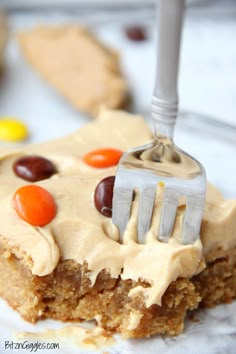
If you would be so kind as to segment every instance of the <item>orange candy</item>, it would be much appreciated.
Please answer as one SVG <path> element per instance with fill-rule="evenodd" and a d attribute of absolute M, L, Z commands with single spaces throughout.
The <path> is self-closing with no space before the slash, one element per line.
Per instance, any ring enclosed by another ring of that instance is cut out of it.
<path fill-rule="evenodd" d="M 50 222 L 54 218 L 56 214 L 56 205 L 54 200 L 51 194 L 45 189 L 37 185 L 26 185 L 17 189 L 13 196 L 13 207 L 20 218 L 21 218 L 28 223 L 35 226 L 44 226 Z"/>
<path fill-rule="evenodd" d="M 110 148 L 102 148 L 100 149 L 94 150 L 84 155 L 83 159 L 85 163 L 92 167 L 99 168 L 104 168 L 113 166 L 118 164 L 119 161 L 123 153 L 122 151 L 116 149 Z"/>

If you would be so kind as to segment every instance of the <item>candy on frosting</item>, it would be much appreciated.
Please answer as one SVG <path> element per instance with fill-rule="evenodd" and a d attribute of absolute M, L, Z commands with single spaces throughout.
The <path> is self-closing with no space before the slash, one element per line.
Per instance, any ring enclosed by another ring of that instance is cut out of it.
<path fill-rule="evenodd" d="M 98 168 L 104 168 L 113 166 L 117 165 L 123 153 L 122 151 L 116 149 L 110 148 L 101 148 L 103 149 L 98 149 L 91 151 L 84 155 L 83 159 L 85 163 L 86 163 L 90 166 Z"/>
<path fill-rule="evenodd" d="M 129 296 L 135 296 L 136 292 L 141 292 L 145 295 L 147 307 L 155 303 L 160 304 L 162 296 L 171 282 L 180 277 L 190 277 L 202 270 L 204 266 L 204 262 L 201 241 L 197 241 L 192 245 L 181 245 L 178 241 L 183 213 L 181 207 L 178 211 L 173 234 L 169 243 L 162 243 L 157 240 L 156 235 L 158 228 L 160 205 L 156 204 L 156 217 L 147 236 L 146 243 L 141 245 L 136 242 L 136 218 L 137 204 L 133 203 L 132 214 L 124 236 L 124 243 L 120 244 L 117 228 L 113 225 L 111 219 L 104 216 L 95 209 L 93 197 L 96 186 L 105 177 L 115 175 L 116 166 L 103 169 L 94 169 L 86 165 L 83 160 L 83 155 L 94 149 L 101 148 L 105 145 L 124 151 L 131 147 L 141 145 L 148 142 L 152 139 L 152 135 L 144 121 L 139 117 L 135 117 L 123 112 L 103 111 L 99 119 L 95 122 L 85 126 L 70 136 L 38 145 L 31 145 L 17 152 L 3 151 L 0 155 L 0 182 L 2 187 L 0 191 L 0 213 L 1 217 L 0 234 L 8 243 L 19 248 L 32 259 L 31 272 L 40 276 L 48 274 L 57 266 L 58 260 L 72 259 L 81 264 L 87 262 L 90 273 L 91 284 L 95 283 L 98 273 L 105 269 L 114 277 L 120 276 L 124 279 L 131 279 L 135 280 L 144 279 L 151 286 L 146 288 L 138 287 L 132 290 Z M 57 205 L 57 214 L 49 224 L 43 227 L 35 227 L 27 224 L 17 216 L 10 206 L 13 192 L 21 186 L 27 184 L 24 180 L 17 178 L 12 171 L 12 161 L 28 152 L 41 155 L 51 160 L 57 168 L 57 173 L 50 178 L 34 183 L 48 190 L 55 200 Z M 219 247 L 227 248 L 236 244 L 232 229 L 236 227 L 236 201 L 225 201 L 218 191 L 214 187 L 208 186 L 207 200 L 201 232 L 204 250 L 213 250 Z M 226 235 L 223 240 L 222 234 Z"/>
<path fill-rule="evenodd" d="M 21 219 L 34 226 L 45 226 L 55 217 L 56 213 L 56 205 L 54 200 L 50 193 L 45 189 L 39 186 L 35 185 L 26 185 L 17 189 L 14 194 L 12 200 L 13 207 Z"/>
<path fill-rule="evenodd" d="M 49 178 L 55 173 L 56 173 L 56 170 L 54 166 L 51 161 L 40 156 L 36 155 L 28 155 L 21 157 L 16 160 L 15 161 L 13 165 L 13 170 L 17 176 L 24 179 L 25 180 L 33 182 Z"/>
<path fill-rule="evenodd" d="M 112 216 L 112 205 L 113 193 L 115 178 L 115 176 L 108 176 L 100 181 L 96 187 L 94 194 L 94 202 L 95 206 L 99 212 L 105 216 L 110 217 Z"/>
<path fill-rule="evenodd" d="M 27 127 L 24 123 L 19 120 L 12 118 L 6 117 L 2 117 L 0 120 L 0 140 L 7 141 L 18 141 L 25 140 L 28 136 L 28 131 Z"/>

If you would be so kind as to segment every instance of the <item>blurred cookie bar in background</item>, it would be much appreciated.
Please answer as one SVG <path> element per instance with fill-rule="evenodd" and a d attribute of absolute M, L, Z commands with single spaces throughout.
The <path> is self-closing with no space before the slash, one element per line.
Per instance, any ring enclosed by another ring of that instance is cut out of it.
<path fill-rule="evenodd" d="M 26 59 L 39 74 L 60 93 L 77 109 L 91 116 L 96 116 L 101 105 L 111 108 L 123 108 L 127 102 L 128 94 L 127 84 L 121 72 L 119 56 L 117 52 L 101 43 L 90 31 L 78 25 L 71 25 L 45 26 L 37 27 L 31 30 L 27 30 L 19 33 L 18 37 L 21 49 Z"/>

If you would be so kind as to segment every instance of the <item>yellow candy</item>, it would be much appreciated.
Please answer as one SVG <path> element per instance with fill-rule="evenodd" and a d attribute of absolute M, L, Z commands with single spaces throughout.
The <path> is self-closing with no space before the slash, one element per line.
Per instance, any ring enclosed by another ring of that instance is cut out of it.
<path fill-rule="evenodd" d="M 5 118 L 0 118 L 0 140 L 7 141 L 21 141 L 26 139 L 28 135 L 28 130 L 26 126 L 20 121 L 16 119 L 12 118 L 4 117 Z"/>

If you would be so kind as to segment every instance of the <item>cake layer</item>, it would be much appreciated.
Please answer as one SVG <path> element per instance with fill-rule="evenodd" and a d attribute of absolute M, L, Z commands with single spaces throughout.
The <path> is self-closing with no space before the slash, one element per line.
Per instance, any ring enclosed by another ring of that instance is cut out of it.
<path fill-rule="evenodd" d="M 32 322 L 45 318 L 51 318 L 66 321 L 96 320 L 99 325 L 111 333 L 118 332 L 125 338 L 138 338 L 147 337 L 154 334 L 171 335 L 182 333 L 187 312 L 201 306 L 210 307 L 223 302 L 227 303 L 236 297 L 236 248 L 228 252 L 220 251 L 221 257 L 209 262 L 206 269 L 191 279 L 180 278 L 170 284 L 162 299 L 162 305 L 153 305 L 147 309 L 144 297 L 138 293 L 134 298 L 129 298 L 130 291 L 138 286 L 149 288 L 150 284 L 141 281 L 123 280 L 119 277 L 112 279 L 105 270 L 100 272 L 93 287 L 90 280 L 90 272 L 86 264 L 82 266 L 70 260 L 60 262 L 51 274 L 40 277 L 32 274 L 23 258 L 19 258 L 14 254 L 12 249 L 7 248 L 0 243 L 0 269 L 2 276 L 0 280 L 0 296 L 4 298 L 12 308 L 16 309 L 25 320 Z"/>
<path fill-rule="evenodd" d="M 129 292 L 138 286 L 147 288 L 151 285 L 142 281 L 123 280 L 119 277 L 114 279 L 105 270 L 100 272 L 94 285 L 91 284 L 89 271 L 86 264 L 82 266 L 71 260 L 60 262 L 51 274 L 41 277 L 33 275 L 22 259 L 18 258 L 1 244 L 0 253 L 0 270 L 4 275 L 0 280 L 0 296 L 7 300 L 10 306 L 18 311 L 25 320 L 33 322 L 43 318 L 52 318 L 64 321 L 71 320 L 96 320 L 99 325 L 108 331 L 121 333 L 124 338 L 136 338 L 159 334 L 175 335 L 182 332 L 187 310 L 196 308 L 200 298 L 193 285 L 188 279 L 179 279 L 171 284 L 163 297 L 162 306 L 153 305 L 147 309 L 144 297 L 138 293 L 134 298 L 129 298 Z"/>

